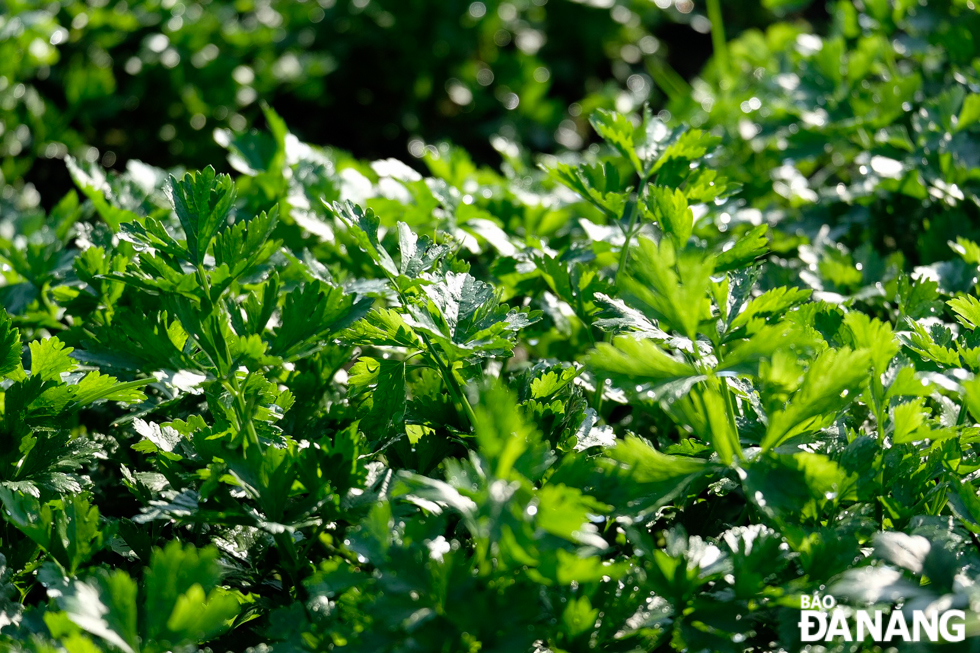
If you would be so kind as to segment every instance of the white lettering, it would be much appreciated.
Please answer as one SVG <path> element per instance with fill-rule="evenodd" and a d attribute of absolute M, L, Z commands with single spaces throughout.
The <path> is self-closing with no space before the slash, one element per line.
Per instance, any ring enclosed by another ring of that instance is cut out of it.
<path fill-rule="evenodd" d="M 961 610 L 950 610 L 943 613 L 940 619 L 940 627 L 944 640 L 952 642 L 962 642 L 965 638 L 965 613 Z M 955 617 L 959 622 L 952 625 L 952 630 L 950 630 L 950 625 L 949 621 Z"/>
<path fill-rule="evenodd" d="M 911 610 L 907 613 L 895 607 L 890 611 L 859 609 L 840 609 L 834 596 L 815 593 L 800 596 L 801 611 L 799 624 L 802 642 L 863 641 L 881 642 L 961 642 L 965 640 L 965 611 L 961 610 L 931 610 Z"/>
<path fill-rule="evenodd" d="M 856 612 L 857 618 L 857 641 L 863 641 L 869 636 L 872 641 L 878 642 L 882 642 L 882 614 L 879 610 L 874 612 L 872 622 L 872 613 L 865 610 L 861 610 Z"/>
<path fill-rule="evenodd" d="M 814 642 L 822 640 L 827 629 L 827 618 L 824 612 L 809 610 L 801 611 L 801 618 L 799 623 L 801 630 L 801 641 L 806 642 Z M 818 627 L 815 633 L 811 631 L 814 626 Z"/>
<path fill-rule="evenodd" d="M 939 625 L 938 620 L 938 613 L 934 612 L 931 617 L 920 611 L 915 611 L 913 615 L 913 636 L 912 641 L 917 642 L 921 642 L 921 629 L 926 630 L 927 641 L 934 642 L 938 640 Z"/>
<path fill-rule="evenodd" d="M 853 639 L 850 630 L 846 621 L 844 610 L 835 610 L 832 614 L 830 626 L 826 634 L 825 641 L 829 641 L 834 638 L 838 637 L 842 637 L 844 641 L 851 642 Z"/>
<path fill-rule="evenodd" d="M 906 642 L 910 641 L 910 635 L 904 614 L 898 609 L 892 611 L 886 631 L 883 639 L 890 642 L 894 638 L 899 636 Z"/>

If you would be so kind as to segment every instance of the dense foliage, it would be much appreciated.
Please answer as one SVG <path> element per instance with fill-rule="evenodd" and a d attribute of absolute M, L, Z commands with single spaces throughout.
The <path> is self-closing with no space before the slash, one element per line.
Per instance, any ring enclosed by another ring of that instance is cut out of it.
<path fill-rule="evenodd" d="M 191 173 L 132 161 L 119 173 L 83 157 L 63 159 L 77 191 L 46 200 L 47 212 L 11 190 L 0 223 L 0 374 L 4 378 L 0 428 L 0 646 L 17 652 L 316 651 L 799 651 L 799 596 L 828 591 L 855 605 L 957 607 L 970 610 L 967 641 L 954 650 L 980 650 L 980 495 L 980 298 L 980 14 L 970 0 L 833 2 L 824 34 L 795 19 L 722 41 L 700 78 L 678 83 L 666 113 L 594 110 L 595 147 L 532 155 L 533 129 L 493 135 L 500 168 L 479 165 L 460 147 L 427 144 L 417 152 L 425 173 L 394 159 L 368 161 L 306 141 L 267 103 L 260 129 L 221 128 L 200 150 L 222 147 L 234 178 L 209 166 Z M 31 158 L 14 153 L 3 161 L 10 180 L 27 173 Z M 878 645 L 841 642 L 818 650 L 883 651 Z M 31 15 L 49 28 L 65 8 Z M 769 10 L 789 11 L 807 3 L 767 2 Z M 270 2 L 277 13 L 313 4 Z M 930 651 L 929 644 L 899 644 L 900 651 Z M 552 131 L 548 116 L 527 119 Z"/>
<path fill-rule="evenodd" d="M 210 137 L 215 128 L 243 129 L 258 117 L 260 99 L 273 104 L 297 133 L 307 140 L 348 148 L 365 157 L 403 156 L 408 140 L 449 138 L 487 158 L 489 137 L 503 128 L 538 150 L 562 145 L 576 147 L 587 134 L 586 118 L 595 106 L 631 108 L 656 95 L 654 79 L 674 80 L 669 62 L 693 75 L 710 53 L 706 9 L 691 2 L 612 1 L 483 0 L 479 1 L 337 0 L 1 0 L 0 9 L 0 118 L 7 128 L 0 135 L 0 181 L 15 185 L 23 179 L 45 189 L 68 184 L 60 161 L 66 153 L 111 167 L 135 158 L 155 165 L 197 167 L 220 163 L 221 151 Z M 756 3 L 742 2 L 729 13 L 730 28 L 765 24 L 771 15 Z"/>

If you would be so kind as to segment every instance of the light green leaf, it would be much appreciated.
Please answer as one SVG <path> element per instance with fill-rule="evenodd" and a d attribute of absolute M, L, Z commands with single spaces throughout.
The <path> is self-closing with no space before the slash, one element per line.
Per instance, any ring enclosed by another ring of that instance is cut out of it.
<path fill-rule="evenodd" d="M 747 324 L 754 318 L 762 316 L 781 314 L 790 308 L 808 299 L 812 293 L 812 289 L 806 289 L 786 287 L 778 287 L 765 292 L 761 295 L 752 299 L 744 305 L 743 310 L 731 321 L 731 328 L 736 329 Z"/>
<path fill-rule="evenodd" d="M 748 264 L 767 253 L 769 248 L 769 244 L 766 236 L 768 225 L 763 224 L 753 228 L 747 233 L 734 240 L 723 244 L 720 250 L 715 256 L 715 272 L 726 272 L 735 270 Z"/>
<path fill-rule="evenodd" d="M 493 383 L 481 393 L 480 401 L 474 409 L 477 418 L 474 426 L 477 445 L 481 455 L 490 465 L 490 472 L 497 478 L 507 480 L 514 470 L 527 478 L 535 476 L 536 470 L 543 462 L 546 451 L 541 445 L 541 435 L 533 426 L 525 421 L 517 407 L 516 397 L 501 383 Z"/>
<path fill-rule="evenodd" d="M 956 130 L 961 131 L 968 128 L 980 121 L 980 94 L 972 93 L 965 98 L 959 115 Z"/>
<path fill-rule="evenodd" d="M 240 220 L 231 227 L 219 233 L 215 239 L 214 250 L 215 266 L 227 265 L 233 278 L 237 277 L 268 259 L 280 246 L 282 242 L 270 240 L 278 221 L 278 205 L 267 213 L 263 212 L 251 220 Z"/>
<path fill-rule="evenodd" d="M 388 276 L 397 276 L 399 271 L 390 255 L 380 243 L 378 233 L 380 226 L 380 220 L 370 208 L 365 210 L 351 202 L 337 202 L 327 206 L 347 227 L 356 244 L 370 256 L 373 261 L 383 269 Z"/>
<path fill-rule="evenodd" d="M 99 215 L 110 227 L 114 231 L 118 232 L 121 225 L 136 221 L 139 217 L 131 211 L 120 207 L 115 204 L 113 195 L 105 171 L 96 164 L 92 163 L 80 162 L 72 156 L 65 156 L 65 162 L 66 166 L 74 182 L 89 199 L 95 207 Z"/>
<path fill-rule="evenodd" d="M 212 547 L 197 550 L 193 545 L 182 546 L 178 541 L 172 541 L 163 549 L 154 549 L 144 579 L 145 593 L 145 630 L 149 640 L 174 647 L 184 644 L 196 644 L 226 629 L 239 611 L 238 600 L 218 586 L 223 572 L 217 561 L 220 553 Z"/>
<path fill-rule="evenodd" d="M 946 304 L 951 307 L 957 316 L 957 320 L 964 326 L 972 330 L 980 326 L 980 300 L 974 297 L 967 295 L 961 295 L 949 301 Z"/>
<path fill-rule="evenodd" d="M 69 355 L 74 349 L 66 346 L 55 336 L 44 340 L 31 342 L 29 347 L 31 354 L 31 375 L 47 381 L 60 380 L 60 374 L 73 370 L 77 364 Z"/>
<path fill-rule="evenodd" d="M 10 317 L 4 309 L 0 309 L 0 376 L 11 376 L 21 368 L 22 345 L 19 331 L 13 325 Z"/>
<path fill-rule="evenodd" d="M 721 393 L 728 390 L 719 390 L 710 386 L 699 391 L 699 395 L 706 414 L 707 433 L 701 434 L 710 442 L 722 463 L 730 466 L 736 458 L 741 460 L 743 456 L 739 435 L 733 422 L 729 417 L 725 400 Z"/>
<path fill-rule="evenodd" d="M 973 419 L 975 423 L 980 423 L 980 377 L 975 377 L 962 383 L 964 390 L 964 404 L 970 415 Z"/>
<path fill-rule="evenodd" d="M 344 330 L 367 313 L 374 301 L 369 298 L 356 298 L 346 293 L 339 287 L 320 282 L 311 282 L 288 293 L 284 298 L 281 321 L 269 350 L 270 355 L 291 359 L 307 355 L 326 344 L 326 340 L 332 335 Z"/>
<path fill-rule="evenodd" d="M 909 402 L 896 405 L 891 412 L 893 427 L 892 439 L 897 444 L 904 444 L 925 438 L 918 434 L 919 429 L 925 424 L 925 420 L 930 410 L 925 407 L 925 398 L 916 398 Z"/>
<path fill-rule="evenodd" d="M 694 222 L 693 211 L 689 208 L 686 196 L 680 189 L 673 189 L 661 186 L 654 186 L 649 189 L 644 199 L 645 207 L 650 213 L 652 218 L 659 223 L 664 231 L 675 239 L 675 244 L 682 249 L 692 234 Z"/>
<path fill-rule="evenodd" d="M 650 171 L 656 172 L 672 161 L 694 161 L 701 158 L 720 143 L 721 139 L 713 134 L 697 129 L 693 129 L 682 133 L 662 151 Z"/>
<path fill-rule="evenodd" d="M 906 396 L 929 396 L 934 390 L 933 385 L 925 379 L 916 377 L 916 371 L 914 367 L 902 367 L 895 372 L 893 378 L 887 383 L 887 391 L 885 397 L 886 401 L 893 397 Z"/>
<path fill-rule="evenodd" d="M 896 339 L 890 324 L 856 311 L 851 311 L 844 316 L 844 323 L 850 332 L 852 346 L 856 349 L 867 349 L 870 354 L 875 373 L 879 374 L 883 373 L 900 350 L 900 342 Z"/>
<path fill-rule="evenodd" d="M 408 225 L 401 221 L 397 225 L 401 258 L 399 264 L 400 275 L 413 279 L 417 278 L 421 273 L 430 269 L 442 257 L 450 251 L 446 245 L 435 245 L 428 236 L 420 237 L 413 232 Z"/>
<path fill-rule="evenodd" d="M 235 198 L 235 187 L 230 177 L 224 174 L 216 175 L 214 168 L 209 166 L 199 173 L 188 173 L 179 181 L 171 175 L 167 192 L 185 233 L 188 251 L 194 264 L 201 264 L 215 236 L 224 224 Z"/>
<path fill-rule="evenodd" d="M 608 144 L 629 160 L 638 174 L 644 174 L 643 165 L 636 151 L 634 143 L 634 127 L 627 116 L 620 113 L 599 109 L 590 116 L 590 123 L 598 134 Z"/>
<path fill-rule="evenodd" d="M 598 608 L 593 608 L 588 597 L 583 595 L 576 599 L 569 600 L 562 613 L 562 627 L 569 637 L 574 638 L 594 630 L 600 612 Z"/>
<path fill-rule="evenodd" d="M 955 242 L 949 241 L 948 244 L 964 261 L 972 265 L 980 266 L 980 245 L 972 241 L 962 237 L 957 237 Z"/>
<path fill-rule="evenodd" d="M 801 387 L 793 396 L 785 409 L 776 413 L 771 417 L 767 431 L 762 441 L 762 450 L 769 451 L 781 445 L 796 435 L 821 428 L 832 423 L 838 412 L 853 400 L 866 382 L 870 353 L 866 350 L 854 351 L 848 348 L 825 350 L 811 363 Z"/>
<path fill-rule="evenodd" d="M 71 386 L 73 393 L 73 400 L 76 406 L 84 406 L 100 400 L 106 400 L 127 403 L 136 403 L 146 399 L 145 394 L 138 389 L 151 383 L 153 379 L 144 379 L 121 383 L 117 382 L 115 377 L 101 374 L 97 371 L 87 373 L 76 385 Z"/>
<path fill-rule="evenodd" d="M 385 346 L 406 347 L 413 350 L 422 348 L 422 341 L 419 336 L 397 311 L 383 308 L 376 308 L 369 311 L 363 319 L 357 321 L 343 333 L 343 339 L 352 344 L 371 346 Z"/>
<path fill-rule="evenodd" d="M 601 467 L 606 475 L 621 482 L 627 503 L 621 504 L 639 512 L 657 509 L 677 498 L 692 482 L 716 468 L 699 458 L 663 454 L 643 440 L 630 434 L 625 439 L 617 441 L 616 446 L 605 450 Z"/>
<path fill-rule="evenodd" d="M 448 363 L 492 357 L 504 358 L 512 355 L 517 333 L 522 329 L 538 321 L 539 316 L 524 309 L 513 309 L 502 303 L 492 286 L 466 273 L 447 272 L 441 280 L 422 286 L 427 300 L 424 304 L 412 304 L 408 307 L 414 321 L 413 328 L 418 332 L 425 333 L 433 345 L 438 345 Z"/>
<path fill-rule="evenodd" d="M 577 543 L 602 549 L 608 546 L 607 542 L 598 535 L 598 530 L 588 517 L 606 512 L 608 508 L 592 497 L 585 494 L 579 489 L 561 484 L 547 483 L 536 493 L 537 507 L 535 522 L 538 527 L 555 536 Z"/>
<path fill-rule="evenodd" d="M 376 442 L 406 431 L 404 421 L 406 406 L 405 362 L 401 360 L 379 360 L 362 355 L 349 371 L 348 384 L 353 398 L 357 406 L 357 415 L 360 421 L 360 429 Z"/>
<path fill-rule="evenodd" d="M 711 276 L 714 270 L 712 259 L 699 252 L 689 251 L 678 253 L 670 239 L 662 239 L 658 245 L 649 239 L 641 238 L 635 248 L 628 275 L 621 281 L 622 289 L 633 296 L 645 306 L 637 306 L 653 320 L 660 320 L 692 340 L 696 339 L 700 323 L 710 315 L 710 299 L 708 293 Z"/>
<path fill-rule="evenodd" d="M 591 368 L 611 378 L 620 379 L 629 384 L 650 383 L 656 387 L 682 380 L 694 380 L 701 378 L 694 366 L 664 351 L 654 340 L 648 339 L 639 340 L 629 336 L 619 336 L 610 343 L 598 343 L 595 350 L 588 356 L 587 363 Z"/>
<path fill-rule="evenodd" d="M 902 334 L 900 338 L 904 345 L 924 358 L 945 366 L 959 367 L 961 362 L 959 353 L 947 345 L 952 344 L 952 333 L 940 325 L 934 325 L 929 332 L 916 320 L 906 317 L 905 323 L 913 330 Z"/>
<path fill-rule="evenodd" d="M 560 161 L 553 167 L 546 168 L 549 176 L 578 194 L 594 206 L 608 215 L 618 217 L 622 215 L 626 202 L 626 189 L 621 188 L 619 174 L 613 163 L 599 164 L 581 164 L 574 166 Z"/>
<path fill-rule="evenodd" d="M 58 592 L 54 597 L 57 604 L 77 626 L 127 653 L 135 653 L 139 648 L 137 632 L 137 585 L 125 571 L 117 570 L 111 573 L 100 569 L 94 576 L 86 581 L 73 581 L 64 592 Z"/>

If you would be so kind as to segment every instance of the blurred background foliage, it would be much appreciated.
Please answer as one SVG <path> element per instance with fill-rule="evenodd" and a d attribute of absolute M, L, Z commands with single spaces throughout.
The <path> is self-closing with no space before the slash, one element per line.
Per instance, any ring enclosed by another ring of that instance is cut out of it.
<path fill-rule="evenodd" d="M 875 286 L 884 272 L 929 265 L 951 258 L 950 240 L 980 237 L 980 134 L 980 13 L 974 0 L 847 0 L 826 3 L 830 17 L 822 29 L 797 19 L 743 32 L 707 63 L 688 91 L 669 105 L 675 120 L 711 129 L 725 140 L 725 170 L 743 184 L 742 204 L 784 234 L 786 252 L 801 244 L 834 260 L 818 272 L 826 277 L 821 289 L 843 296 L 884 292 Z M 950 269 L 929 270 L 928 274 L 950 288 L 960 281 Z M 830 267 L 840 269 L 827 277 Z"/>
<path fill-rule="evenodd" d="M 488 142 L 497 133 L 539 152 L 582 148 L 591 137 L 586 118 L 598 106 L 628 112 L 646 102 L 662 110 L 671 97 L 680 100 L 712 51 L 708 7 L 703 0 L 88 0 L 0 0 L 0 165 L 5 198 L 25 205 L 54 203 L 72 185 L 61 159 L 67 154 L 120 171 L 133 158 L 163 167 L 199 168 L 224 159 L 211 134 L 219 127 L 237 131 L 264 126 L 259 102 L 269 102 L 302 140 L 342 147 L 359 158 L 420 156 L 423 143 L 447 139 L 467 149 L 480 164 L 501 161 Z M 729 37 L 787 16 L 825 22 L 823 7 L 804 13 L 810 2 L 721 2 Z"/>
<path fill-rule="evenodd" d="M 883 268 L 908 269 L 949 259 L 948 241 L 959 235 L 980 238 L 980 143 L 970 125 L 980 118 L 979 14 L 974 0 L 733 0 L 156 0 L 0 0 L 0 213 L 50 210 L 73 185 L 63 160 L 66 155 L 119 172 L 133 159 L 164 168 L 195 169 L 212 163 L 229 172 L 224 146 L 231 135 L 268 129 L 261 106 L 271 106 L 301 141 L 336 147 L 363 161 L 395 157 L 425 170 L 421 158 L 430 144 L 447 141 L 465 150 L 477 165 L 501 166 L 516 151 L 530 170 L 536 156 L 598 150 L 587 117 L 600 107 L 635 115 L 645 103 L 671 125 L 707 128 L 723 138 L 723 165 L 742 184 L 741 207 L 780 229 L 785 252 L 801 244 L 827 250 L 840 269 L 825 289 L 845 296 L 865 291 Z M 260 137 L 250 141 L 252 148 L 272 147 Z"/>
<path fill-rule="evenodd" d="M 174 233 L 180 226 L 163 191 L 165 168 L 215 166 L 237 172 L 238 217 L 279 208 L 275 237 L 286 244 L 276 263 L 285 281 L 336 279 L 349 292 L 379 295 L 379 266 L 346 223 L 318 200 L 352 200 L 375 212 L 392 248 L 402 221 L 411 232 L 461 244 L 455 264 L 493 282 L 503 301 L 541 311 L 542 320 L 527 328 L 508 375 L 523 375 L 521 401 L 533 396 L 533 381 L 558 371 L 544 361 L 582 361 L 596 349 L 596 328 L 645 330 L 651 321 L 630 321 L 616 282 L 625 233 L 633 233 L 626 209 L 641 167 L 629 162 L 643 103 L 652 109 L 645 124 L 695 128 L 669 149 L 676 160 L 646 191 L 644 221 L 662 223 L 659 186 L 681 190 L 675 209 L 692 229 L 682 236 L 698 250 L 766 238 L 765 260 L 732 276 L 732 297 L 786 286 L 815 302 L 772 310 L 772 319 L 797 324 L 838 352 L 873 341 L 885 359 L 870 375 L 897 385 L 902 368 L 944 392 L 889 407 L 868 390 L 843 420 L 826 421 L 820 452 L 827 465 L 788 468 L 784 453 L 755 467 L 758 472 L 683 491 L 671 510 L 644 504 L 644 535 L 616 538 L 616 555 L 684 571 L 678 582 L 648 572 L 600 586 L 597 568 L 579 567 L 568 588 L 541 590 L 522 557 L 541 541 L 542 561 L 563 559 L 544 537 L 503 546 L 516 563 L 487 572 L 498 595 L 478 583 L 463 585 L 470 601 L 451 599 L 466 651 L 494 641 L 499 623 L 540 627 L 567 651 L 595 650 L 600 642 L 650 651 L 670 631 L 677 649 L 743 652 L 749 627 L 763 651 L 793 637 L 797 615 L 783 622 L 758 596 L 824 588 L 868 552 L 873 531 L 891 528 L 929 536 L 940 573 L 913 586 L 976 604 L 976 573 L 977 475 L 974 401 L 975 379 L 958 399 L 965 369 L 980 373 L 980 317 L 957 328 L 942 301 L 964 291 L 977 295 L 980 227 L 980 16 L 975 0 L 533 1 L 109 2 L 0 2 L 0 257 L 4 279 L 0 302 L 30 339 L 56 330 L 69 346 L 112 348 L 166 319 L 162 300 L 124 294 L 117 274 L 134 261 L 132 243 L 113 232 L 123 224 L 165 219 Z M 657 456 L 704 457 L 681 414 L 639 385 L 617 397 L 591 392 L 597 411 L 565 384 L 558 411 L 533 407 L 542 433 L 588 433 L 596 448 L 612 434 L 593 425 L 651 436 L 650 471 L 668 468 Z M 441 400 L 439 379 L 421 371 L 398 382 L 387 426 L 370 429 L 391 468 L 430 474 L 452 458 L 460 417 Z M 270 364 L 270 381 L 282 372 L 301 399 L 282 422 L 290 433 L 322 433 L 353 418 L 379 419 L 358 388 L 370 375 L 357 373 L 331 384 L 352 350 L 327 347 L 292 370 Z M 442 518 L 399 527 L 382 508 L 348 518 L 364 535 L 354 546 L 391 546 L 366 597 L 431 596 L 447 576 L 428 575 L 431 537 L 447 529 Z M 405 621 L 398 603 L 384 602 L 342 604 L 334 616 L 365 636 L 364 650 L 387 650 L 377 640 L 405 641 L 424 651 L 447 639 L 447 620 Z M 137 510 L 130 497 L 120 502 L 122 464 L 156 470 L 124 446 L 147 436 L 122 429 L 107 437 L 113 462 L 98 468 L 93 499 L 107 523 L 122 524 Z M 336 631 L 297 619 L 297 602 L 265 588 L 276 608 L 231 636 L 254 644 L 254 633 L 301 631 L 326 645 Z M 794 352 L 757 368 L 765 413 L 779 410 L 805 377 Z M 204 400 L 176 386 L 179 367 L 148 350 L 152 366 L 175 372 L 158 378 L 159 414 L 186 416 Z M 910 412 L 938 427 L 929 450 L 911 442 L 880 447 Z M 284 559 L 265 554 L 268 538 L 241 545 L 260 554 L 249 576 L 264 582 Z M 859 496 L 828 492 L 837 469 L 862 475 Z M 846 353 L 828 378 L 858 378 L 868 366 Z M 731 570 L 702 562 L 711 541 L 732 550 Z M 573 464 L 554 478 L 574 489 L 598 487 Z M 663 628 L 664 604 L 646 600 L 675 592 L 676 627 Z M 746 419 L 734 425 L 753 446 L 767 428 Z M 651 472 L 642 501 L 673 496 Z M 117 330 L 102 329 L 104 306 L 118 303 Z M 446 553 L 444 570 L 463 575 L 467 558 Z M 312 575 L 315 597 L 328 595 L 325 566 Z M 547 620 L 523 601 L 548 596 Z M 755 556 L 731 542 L 729 535 L 755 539 Z M 516 500 L 505 518 L 539 513 Z M 487 614 L 481 640 L 467 624 Z M 500 504 L 480 488 L 481 511 Z M 737 601 L 716 589 L 721 581 L 738 589 Z M 186 487 L 201 488 L 203 477 L 188 470 Z M 159 504 L 159 493 L 139 495 L 146 508 Z M 556 498 L 540 515 L 565 514 Z M 900 538 L 875 553 L 907 550 Z M 64 159 L 75 154 L 74 191 Z M 400 429 L 415 441 L 379 439 Z M 427 431 L 406 429 L 405 410 Z M 627 462 L 647 454 L 627 443 Z M 606 143 L 589 134 L 590 113 Z M 859 396 L 830 386 L 829 397 Z M 669 347 L 686 348 L 691 332 Z M 592 114 L 600 107 L 630 115 Z M 422 175 L 385 156 L 415 164 Z M 229 493 L 227 506 L 248 506 Z M 41 603 L 39 589 L 22 604 Z"/>

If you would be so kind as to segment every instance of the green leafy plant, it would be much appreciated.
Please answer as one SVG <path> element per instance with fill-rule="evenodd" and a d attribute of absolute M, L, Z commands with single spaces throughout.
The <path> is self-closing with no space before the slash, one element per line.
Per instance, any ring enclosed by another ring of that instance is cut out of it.
<path fill-rule="evenodd" d="M 799 598 L 829 592 L 853 608 L 957 607 L 969 611 L 964 651 L 975 648 L 980 519 L 977 479 L 980 426 L 980 246 L 969 230 L 951 234 L 937 215 L 974 210 L 975 50 L 963 32 L 977 17 L 968 3 L 838 2 L 826 39 L 791 21 L 725 42 L 715 29 L 716 55 L 688 98 L 674 98 L 675 122 L 653 112 L 592 112 L 595 148 L 531 157 L 515 140 L 496 139 L 505 161 L 499 170 L 478 166 L 465 150 L 444 144 L 421 152 L 425 173 L 392 159 L 365 161 L 302 141 L 272 108 L 263 109 L 268 132 L 219 131 L 215 137 L 237 174 L 163 169 L 132 161 L 123 174 L 71 158 L 66 169 L 77 186 L 47 213 L 4 213 L 0 225 L 0 392 L 0 647 L 18 652 L 311 651 L 800 651 Z M 953 650 L 947 644 L 850 642 L 837 638 L 824 650 Z M 885 224 L 902 209 L 907 234 Z"/>

